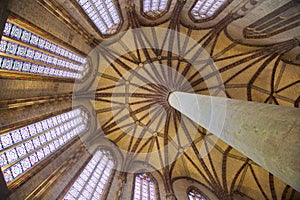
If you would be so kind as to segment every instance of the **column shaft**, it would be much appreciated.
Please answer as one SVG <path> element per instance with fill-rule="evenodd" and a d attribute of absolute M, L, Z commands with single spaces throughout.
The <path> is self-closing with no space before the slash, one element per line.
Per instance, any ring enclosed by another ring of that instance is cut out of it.
<path fill-rule="evenodd" d="M 244 101 L 236 100 L 225 98 L 178 92 L 174 92 L 169 95 L 169 104 L 174 108 L 182 113 L 245 155 L 280 179 L 294 188 L 300 192 L 300 109 L 296 108 Z"/>

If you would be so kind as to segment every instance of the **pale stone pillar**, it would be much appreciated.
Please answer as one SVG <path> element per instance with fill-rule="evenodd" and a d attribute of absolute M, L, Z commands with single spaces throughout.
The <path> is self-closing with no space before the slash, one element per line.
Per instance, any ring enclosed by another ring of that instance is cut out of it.
<path fill-rule="evenodd" d="M 294 188 L 300 192 L 300 109 L 298 108 L 280 106 L 267 104 L 236 100 L 225 98 L 178 92 L 172 92 L 169 96 L 168 102 L 171 106 L 185 115 L 245 155 L 280 179 Z"/>

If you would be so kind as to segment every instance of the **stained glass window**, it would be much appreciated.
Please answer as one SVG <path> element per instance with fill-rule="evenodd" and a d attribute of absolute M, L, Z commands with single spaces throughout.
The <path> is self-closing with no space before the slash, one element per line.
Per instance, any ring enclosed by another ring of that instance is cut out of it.
<path fill-rule="evenodd" d="M 50 154 L 54 152 L 73 138 L 85 131 L 88 119 L 87 113 L 83 109 L 79 108 L 74 110 L 67 112 L 21 128 L 0 135 L 0 164 L 6 183 L 10 182 L 17 178 L 28 170 L 36 165 Z"/>
<path fill-rule="evenodd" d="M 114 0 L 77 0 L 77 1 L 82 8 L 103 35 L 114 34 L 117 30 L 121 22 L 119 13 L 118 13 Z"/>
<path fill-rule="evenodd" d="M 64 198 L 65 200 L 82 199 L 86 200 L 91 199 L 101 199 L 102 194 L 105 187 L 112 172 L 114 166 L 114 162 L 111 155 L 109 151 L 103 150 L 98 150 L 94 155 L 87 165 L 68 191 Z"/>
<path fill-rule="evenodd" d="M 151 177 L 144 173 L 140 173 L 142 174 L 138 174 L 135 176 L 134 193 L 134 200 L 157 200 L 156 192 L 156 188 L 154 182 Z"/>
<path fill-rule="evenodd" d="M 151 17 L 155 17 L 160 15 L 164 13 L 167 9 L 168 0 L 144 0 L 143 3 L 143 11 L 147 16 Z"/>
<path fill-rule="evenodd" d="M 2 38 L 0 42 L 0 69 L 5 70 L 10 70 L 35 74 L 76 79 L 80 79 L 88 72 L 86 59 L 79 55 L 70 51 L 65 48 L 39 36 L 34 33 L 24 29 L 8 21 L 5 26 Z"/>
<path fill-rule="evenodd" d="M 202 194 L 201 193 L 198 189 L 192 188 L 191 188 L 188 193 L 189 200 L 207 200 L 209 199 Z"/>
<path fill-rule="evenodd" d="M 192 16 L 197 20 L 205 20 L 205 19 L 213 17 L 213 16 L 220 8 L 222 6 L 229 2 L 231 0 L 198 0 L 194 6 L 191 11 Z"/>

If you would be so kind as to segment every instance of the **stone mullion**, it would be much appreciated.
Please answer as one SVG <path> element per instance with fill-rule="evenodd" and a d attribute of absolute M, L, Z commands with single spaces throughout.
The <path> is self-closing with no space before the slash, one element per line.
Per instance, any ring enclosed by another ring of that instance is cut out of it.
<path fill-rule="evenodd" d="M 59 195 L 57 198 L 57 199 L 62 200 L 63 198 L 67 193 L 76 181 L 77 179 L 84 170 L 86 166 L 87 166 L 91 159 L 92 159 L 93 155 L 92 156 L 89 152 L 89 155 L 87 159 L 85 161 L 80 168 L 72 178 L 67 185 Z"/>
<path fill-rule="evenodd" d="M 143 183 L 144 179 L 139 179 L 141 180 L 140 189 L 140 199 L 142 199 L 143 193 Z"/>
<path fill-rule="evenodd" d="M 39 150 L 43 148 L 51 143 L 56 140 L 62 137 L 69 132 L 76 129 L 78 127 L 84 123 L 81 123 L 69 130 L 65 131 L 58 136 L 57 136 L 49 141 L 45 143 L 37 148 L 36 148 L 25 155 L 12 162 L 7 165 L 6 165 L 3 167 L 2 168 L 3 171 L 7 169 L 21 161 L 22 159 L 26 158 L 35 153 Z M 52 129 L 56 128 L 63 125 L 65 123 L 73 120 L 77 118 L 74 118 L 72 119 L 67 121 L 57 126 L 42 132 L 38 134 L 33 137 L 28 138 L 5 149 L 2 149 L 0 152 L 2 153 L 17 146 L 18 144 L 22 144 L 27 141 L 32 140 L 32 139 L 37 137 Z M 67 144 L 69 142 L 68 140 Z M 55 152 L 57 150 L 56 148 Z M 80 117 L 76 117 L 78 118 Z"/>
<path fill-rule="evenodd" d="M 74 139 L 65 144 L 66 145 L 61 146 L 61 148 L 49 155 L 37 165 L 32 168 L 27 172 L 18 178 L 8 184 L 9 189 L 13 191 L 30 179 L 36 174 L 40 172 L 42 170 L 49 164 L 58 157 L 65 151 L 69 148 L 74 144 L 80 140 L 80 138 L 79 137 L 75 137 Z"/>
<path fill-rule="evenodd" d="M 14 43 L 25 47 L 30 48 L 34 50 L 36 50 L 49 55 L 54 57 L 59 58 L 68 62 L 70 62 L 74 64 L 81 65 L 83 64 L 79 62 L 71 59 L 67 57 L 54 53 L 49 50 L 44 49 L 39 47 L 34 46 L 28 43 L 22 42 L 24 41 L 14 39 L 7 36 L 2 36 L 2 40 L 6 40 L 5 41 Z M 58 65 L 57 66 L 64 68 L 66 68 Z M 72 69 L 67 68 L 67 69 L 72 70 Z M 44 61 L 40 61 L 38 62 L 42 62 Z M 47 65 L 51 65 L 53 64 L 49 64 Z M 10 55 L 12 54 L 7 54 Z M 28 60 L 30 60 L 29 58 Z M 45 64 L 47 64 L 46 62 Z"/>
<path fill-rule="evenodd" d="M 40 65 L 52 68 L 52 69 L 56 69 L 69 72 L 73 72 L 78 73 L 78 71 L 75 71 L 75 70 L 60 66 L 46 63 L 39 61 L 33 60 L 26 58 L 21 57 L 13 55 L 0 52 L 0 56 L 2 57 L 11 59 L 20 61 L 27 62 L 38 65 Z M 58 77 L 54 75 L 41 74 L 41 76 L 45 77 L 43 76 Z M 22 73 L 27 73 L 29 75 L 33 74 L 29 72 L 19 72 Z M 67 77 L 59 77 L 61 78 L 65 78 Z M 68 79 L 72 79 L 73 78 L 66 78 Z"/>
<path fill-rule="evenodd" d="M 96 32 L 102 37 L 103 35 L 96 25 L 94 23 L 90 18 L 79 4 L 77 1 L 78 0 L 70 0 L 70 3 L 75 7 L 85 20 L 93 29 Z M 99 43 L 100 42 L 96 40 L 96 44 L 98 45 Z M 96 46 L 95 44 L 94 48 Z M 98 11 L 97 14 L 98 16 Z"/>
<path fill-rule="evenodd" d="M 35 198 L 43 199 L 48 191 L 58 182 L 61 177 L 71 169 L 74 165 L 76 163 L 80 160 L 86 151 L 85 145 L 81 144 L 79 148 L 71 155 L 70 155 L 68 160 L 65 161 L 54 171 L 39 185 L 28 195 L 27 194 L 26 199 L 37 199 Z"/>
<path fill-rule="evenodd" d="M 78 199 L 86 187 L 89 187 L 88 183 L 91 178 L 95 172 L 95 171 L 97 168 L 99 164 L 102 160 L 104 156 L 104 154 L 102 154 L 99 160 L 92 171 L 87 180 L 85 183 L 85 184 L 81 189 L 79 192 L 79 193 L 76 198 L 77 199 Z"/>
<path fill-rule="evenodd" d="M 96 13 L 97 15 L 101 20 L 105 26 L 108 31 L 108 26 L 105 21 L 102 17 L 98 10 L 95 6 L 93 2 L 91 1 L 93 0 L 88 0 L 91 5 Z M 103 3 L 104 3 L 103 0 L 101 0 L 102 2 Z"/>
<path fill-rule="evenodd" d="M 102 170 L 98 180 L 94 188 L 93 187 L 93 191 L 92 193 L 91 191 L 92 197 L 97 188 L 99 183 L 100 182 L 102 177 L 104 173 L 107 168 L 107 165 L 109 161 L 109 159 L 108 159 L 104 166 L 103 170 Z M 108 179 L 106 183 L 107 184 L 109 180 L 109 176 Z M 104 190 L 103 190 L 101 196 L 104 192 Z M 99 164 L 95 167 L 97 168 Z"/>
<path fill-rule="evenodd" d="M 76 116 L 78 117 L 72 118 L 64 122 L 50 128 L 46 130 L 44 130 L 37 134 L 28 138 L 13 144 L 14 145 L 8 146 L 10 147 L 2 148 L 0 151 L 0 153 L 2 153 L 6 151 L 10 150 L 21 144 L 31 140 L 52 130 L 53 130 L 58 127 L 61 126 L 66 123 L 74 120 L 78 118 L 80 118 L 80 116 Z M 53 141 L 58 138 L 59 138 L 68 132 L 70 132 L 70 130 L 67 131 L 65 131 L 60 135 L 55 137 L 55 138 L 48 142 L 43 144 L 42 146 L 34 150 L 37 150 L 45 146 Z M 12 163 L 15 163 L 10 165 L 14 165 L 18 160 L 22 160 L 24 157 L 22 157 Z M 77 127 L 83 123 L 80 123 L 75 127 L 71 129 L 71 130 L 76 128 Z M 26 154 L 25 157 L 29 157 L 28 156 L 29 154 Z M 35 151 L 34 152 L 30 152 L 31 155 L 33 153 L 37 151 Z M 7 167 L 3 167 L 1 168 L 5 168 Z"/>
<path fill-rule="evenodd" d="M 112 16 L 107 7 L 107 4 L 103 1 L 105 0 L 101 0 L 104 5 L 104 9 L 105 9 L 111 21 L 114 25 L 116 25 L 114 21 Z M 114 3 L 114 2 L 113 1 L 113 3 Z"/>

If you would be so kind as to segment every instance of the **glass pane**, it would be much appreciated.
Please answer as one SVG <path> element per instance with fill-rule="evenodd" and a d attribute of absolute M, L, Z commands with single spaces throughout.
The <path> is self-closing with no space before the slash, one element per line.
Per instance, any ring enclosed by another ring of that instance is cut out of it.
<path fill-rule="evenodd" d="M 157 198 L 155 192 L 154 183 L 151 177 L 144 173 L 140 174 L 137 174 L 135 177 L 134 195 L 134 199 L 139 199 L 152 200 L 156 200 Z"/>
<path fill-rule="evenodd" d="M 192 8 L 191 13 L 193 17 L 197 20 L 205 19 L 213 16 L 218 10 L 221 6 L 225 4 L 228 0 L 198 0 L 194 7 Z"/>
<path fill-rule="evenodd" d="M 106 35 L 107 34 L 114 34 L 117 30 L 120 24 L 120 17 L 113 0 L 102 0 L 104 1 L 93 0 L 87 1 L 89 0 L 77 0 L 79 4 L 83 9 L 85 12 L 93 22 L 102 34 Z"/>
<path fill-rule="evenodd" d="M 0 155 L 0 166 L 5 174 L 4 178 L 7 183 L 11 182 L 20 175 L 37 164 L 51 153 L 55 151 L 63 145 L 82 132 L 86 129 L 87 121 L 87 113 L 79 108 L 69 112 L 50 118 L 41 122 L 37 122 L 2 135 L 0 135 L 0 145 L 2 153 Z M 51 122 L 55 119 L 59 119 L 55 125 L 48 126 L 47 122 Z M 64 115 L 72 116 L 67 119 L 63 117 Z M 69 123 L 69 127 L 65 125 Z"/>
<path fill-rule="evenodd" d="M 38 74 L 49 76 L 56 76 L 66 78 L 70 78 L 81 79 L 86 70 L 86 59 L 64 48 L 54 44 L 54 43 L 16 25 L 6 21 L 4 33 L 5 37 L 2 38 L 0 46 L 0 52 L 5 53 L 1 57 L 0 67 L 3 69 Z M 6 37 L 13 39 L 11 40 L 7 39 Z M 32 64 L 37 62 L 39 64 Z"/>
<path fill-rule="evenodd" d="M 77 179 L 68 191 L 64 198 L 65 199 L 72 197 L 72 199 L 77 198 L 82 199 L 80 198 L 91 199 L 100 199 L 104 188 L 107 183 L 108 178 L 111 174 L 113 166 L 108 164 L 109 162 L 113 162 L 111 159 L 110 153 L 99 150 L 95 154 L 91 159 Z M 106 172 L 107 176 L 104 175 Z"/>
<path fill-rule="evenodd" d="M 143 3 L 143 12 L 150 17 L 156 17 L 162 14 L 166 11 L 167 7 L 168 0 L 144 0 Z"/>
<path fill-rule="evenodd" d="M 188 194 L 189 200 L 206 200 L 207 198 L 206 199 L 204 195 L 202 195 L 202 194 L 198 189 L 194 189 L 194 188 L 190 190 Z"/>

